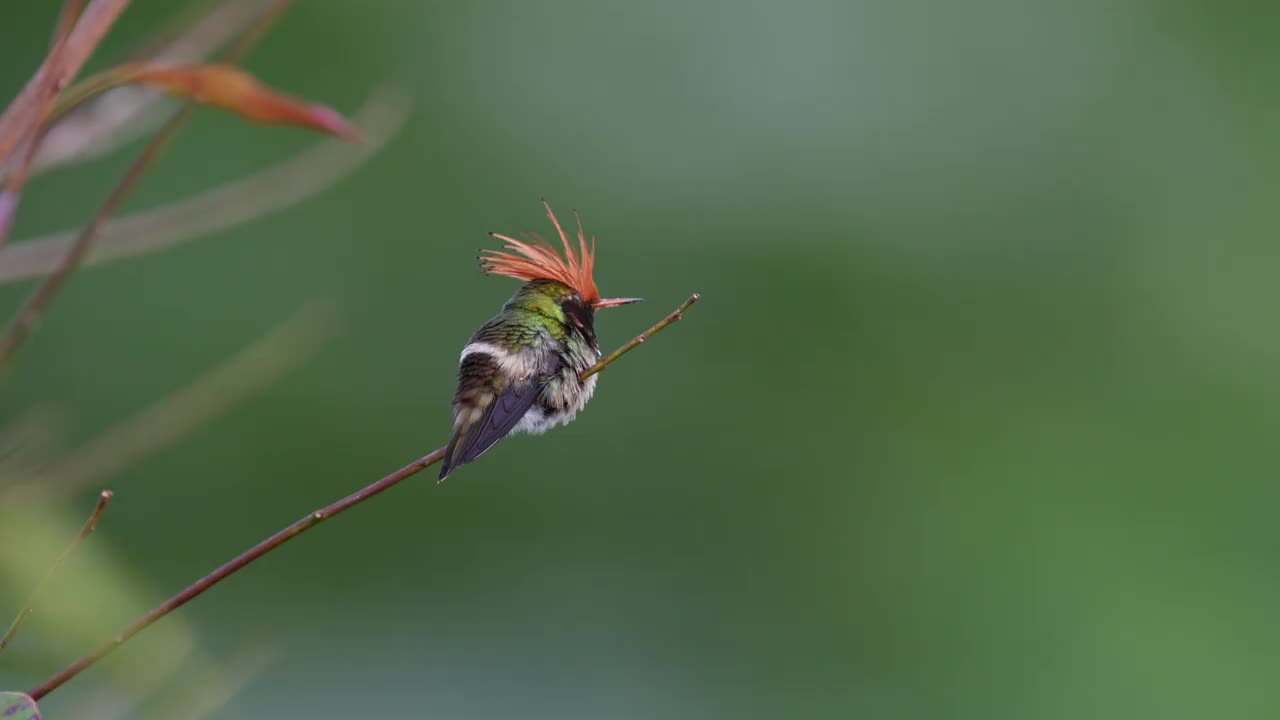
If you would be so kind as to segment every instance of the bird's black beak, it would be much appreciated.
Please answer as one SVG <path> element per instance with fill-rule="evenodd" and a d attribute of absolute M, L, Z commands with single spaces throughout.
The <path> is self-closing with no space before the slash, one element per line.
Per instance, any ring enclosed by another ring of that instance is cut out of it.
<path fill-rule="evenodd" d="M 596 301 L 593 305 L 595 309 L 613 307 L 640 302 L 644 298 L 611 298 L 609 299 L 603 299 Z"/>

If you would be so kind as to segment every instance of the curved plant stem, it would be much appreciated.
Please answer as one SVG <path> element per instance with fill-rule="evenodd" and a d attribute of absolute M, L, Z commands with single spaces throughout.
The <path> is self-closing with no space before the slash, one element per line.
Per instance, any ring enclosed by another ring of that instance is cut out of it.
<path fill-rule="evenodd" d="M 91 652 L 83 656 L 28 693 L 33 699 L 38 701 L 70 680 L 154 623 L 268 553 L 326 520 L 371 498 L 440 461 L 446 451 L 442 447 L 385 476 L 377 481 L 331 504 L 310 513 L 255 545 L 190 585 L 123 629 L 115 636 Z M 699 299 L 700 295 L 694 294 L 672 314 L 580 375 L 583 379 L 602 370 L 609 364 L 653 335 L 681 318 L 683 312 Z"/>
<path fill-rule="evenodd" d="M 409 98 L 389 88 L 376 89 L 351 120 L 367 134 L 365 144 L 353 144 L 335 139 L 324 140 L 292 157 L 255 173 L 174 202 L 108 221 L 81 265 L 85 267 L 156 252 L 289 208 L 333 186 L 379 152 L 402 128 L 409 111 Z M 78 228 L 22 240 L 0 250 L 0 285 L 51 274 L 78 235 Z"/>
<path fill-rule="evenodd" d="M 21 625 L 33 610 L 33 606 L 45 587 L 66 560 L 93 531 L 97 523 L 113 496 L 111 490 L 104 490 L 100 493 L 98 502 L 94 510 L 88 518 L 77 535 L 35 586 L 27 600 L 0 640 L 0 654 L 4 651 L 10 643 Z"/>
<path fill-rule="evenodd" d="M 30 177 L 43 140 L 54 122 L 51 112 L 63 87 L 73 77 L 124 8 L 128 1 L 95 5 L 95 13 L 89 23 L 90 38 L 82 42 L 85 49 L 81 50 L 72 45 L 72 34 L 85 9 L 83 0 L 66 0 L 61 10 L 52 45 L 44 64 L 29 85 L 0 118 L 0 146 L 5 148 L 0 154 L 0 167 L 8 161 L 8 153 L 21 151 L 13 171 L 5 180 L 4 189 L 0 193 L 0 249 L 8 242 L 24 188 Z M 6 121 L 12 121 L 11 130 L 5 131 Z M 30 125 L 24 131 L 21 126 L 22 122 Z M 20 139 L 25 145 L 17 145 Z"/>
<path fill-rule="evenodd" d="M 19 141 L 30 136 L 30 131 L 41 122 L 58 92 L 76 75 L 128 4 L 130 0 L 91 0 L 78 15 L 76 25 L 50 51 L 42 65 L 16 98 L 0 116 L 0 165 L 7 160 Z"/>
<path fill-rule="evenodd" d="M 96 99 L 107 92 L 134 83 L 137 66 L 127 64 L 108 68 L 75 83 L 58 95 L 50 110 L 46 121 L 48 125 L 53 125 L 88 102 Z"/>

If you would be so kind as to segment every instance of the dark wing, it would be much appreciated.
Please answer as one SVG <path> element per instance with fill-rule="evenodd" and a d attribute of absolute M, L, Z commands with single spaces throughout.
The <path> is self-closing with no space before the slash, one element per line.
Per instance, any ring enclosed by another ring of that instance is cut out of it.
<path fill-rule="evenodd" d="M 444 463 L 440 477 L 441 481 L 456 467 L 470 462 L 478 458 L 512 430 L 536 400 L 543 385 L 531 379 L 512 383 L 505 392 L 493 399 L 478 420 L 463 424 L 454 434 L 446 451 Z"/>
<path fill-rule="evenodd" d="M 446 450 L 439 479 L 443 480 L 457 467 L 475 460 L 491 448 L 514 428 L 537 399 L 547 381 L 554 373 L 554 367 L 532 378 L 508 380 L 500 377 L 494 385 L 506 385 L 501 389 L 490 385 L 490 392 L 479 395 L 470 392 L 467 399 L 460 398 L 455 410 L 457 414 L 472 412 L 478 406 L 480 398 L 490 399 L 477 420 L 455 422 L 455 429 Z M 483 355 L 473 355 L 466 358 L 464 365 L 473 358 L 480 362 L 492 363 L 493 359 Z"/>

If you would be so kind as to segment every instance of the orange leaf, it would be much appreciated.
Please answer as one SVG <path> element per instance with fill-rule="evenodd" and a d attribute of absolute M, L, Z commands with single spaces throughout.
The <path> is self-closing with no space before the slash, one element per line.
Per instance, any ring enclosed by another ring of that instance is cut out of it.
<path fill-rule="evenodd" d="M 263 124 L 300 126 L 329 133 L 353 141 L 361 139 L 358 129 L 333 109 L 278 92 L 258 82 L 253 76 L 234 66 L 218 64 L 180 65 L 164 65 L 140 63 L 128 66 L 124 74 L 129 81 L 161 88 L 170 93 L 237 114 L 246 119 Z"/>

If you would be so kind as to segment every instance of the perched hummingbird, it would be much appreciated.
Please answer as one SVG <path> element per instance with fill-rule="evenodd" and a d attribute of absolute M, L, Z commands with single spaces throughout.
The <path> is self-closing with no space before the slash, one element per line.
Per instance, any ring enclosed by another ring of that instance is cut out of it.
<path fill-rule="evenodd" d="M 571 421 L 592 396 L 597 378 L 594 374 L 581 382 L 578 376 L 601 358 L 593 327 L 595 310 L 638 302 L 639 298 L 602 299 L 593 279 L 595 238 L 589 248 L 579 217 L 576 249 L 546 201 L 542 203 L 563 244 L 563 256 L 533 233 L 526 242 L 493 232 L 489 234 L 505 243 L 505 250 L 482 250 L 483 271 L 526 281 L 497 314 L 477 330 L 461 353 L 458 386 L 452 402 L 454 420 L 439 479 L 443 481 L 456 467 L 474 461 L 511 432 L 539 433 Z"/>

